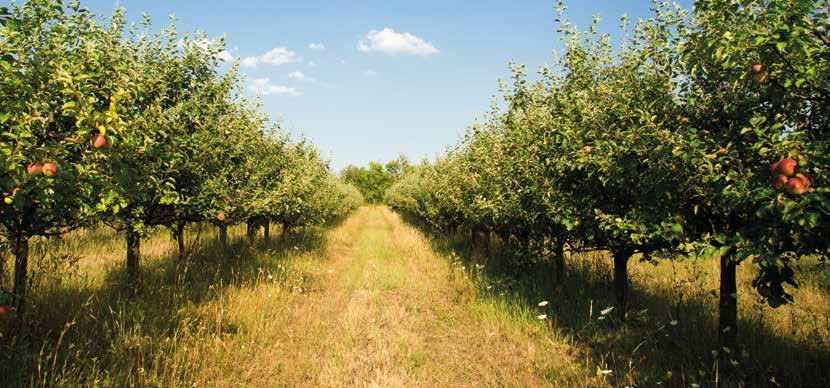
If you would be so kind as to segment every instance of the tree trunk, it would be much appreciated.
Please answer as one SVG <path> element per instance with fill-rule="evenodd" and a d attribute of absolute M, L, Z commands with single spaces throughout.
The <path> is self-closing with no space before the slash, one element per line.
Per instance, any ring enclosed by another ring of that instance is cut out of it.
<path fill-rule="evenodd" d="M 5 273 L 6 265 L 6 256 L 5 252 L 0 252 L 0 289 L 4 283 L 4 279 L 6 275 Z"/>
<path fill-rule="evenodd" d="M 621 321 L 625 321 L 626 317 L 628 301 L 628 270 L 627 265 L 632 254 L 629 250 L 614 251 L 614 290 L 617 304 L 616 308 L 618 317 Z"/>
<path fill-rule="evenodd" d="M 263 225 L 263 229 L 264 237 L 266 240 L 270 238 L 270 220 L 266 220 Z"/>
<path fill-rule="evenodd" d="M 18 314 L 22 314 L 25 308 L 26 295 L 27 291 L 27 279 L 29 248 L 29 241 L 27 236 L 19 235 L 10 240 L 15 258 L 14 279 L 13 290 L 14 306 L 18 309 Z"/>
<path fill-rule="evenodd" d="M 220 244 L 223 248 L 227 248 L 228 246 L 228 227 L 227 225 L 223 223 L 218 226 L 219 230 L 219 240 Z"/>
<path fill-rule="evenodd" d="M 130 290 L 134 296 L 137 292 L 140 279 L 140 246 L 141 238 L 140 234 L 135 231 L 129 226 L 126 232 L 126 248 L 127 270 L 127 278 Z"/>
<path fill-rule="evenodd" d="M 253 219 L 249 219 L 247 222 L 247 238 L 250 242 L 254 242 L 255 238 L 256 238 L 257 230 L 258 229 L 257 222 Z"/>
<path fill-rule="evenodd" d="M 178 248 L 178 253 L 179 261 L 184 261 L 186 254 L 186 249 L 185 232 L 186 222 L 180 222 L 175 225 L 174 235 L 177 242 Z"/>
<path fill-rule="evenodd" d="M 720 257 L 720 284 L 719 307 L 719 327 L 718 338 L 720 347 L 718 352 L 723 352 L 724 347 L 734 351 L 737 337 L 737 310 L 738 306 L 736 276 L 736 264 L 733 260 L 734 250 L 730 250 Z"/>
<path fill-rule="evenodd" d="M 554 250 L 553 248 L 554 256 L 555 273 L 557 285 L 562 283 L 564 277 L 565 271 L 564 243 L 558 241 L 554 241 Z"/>

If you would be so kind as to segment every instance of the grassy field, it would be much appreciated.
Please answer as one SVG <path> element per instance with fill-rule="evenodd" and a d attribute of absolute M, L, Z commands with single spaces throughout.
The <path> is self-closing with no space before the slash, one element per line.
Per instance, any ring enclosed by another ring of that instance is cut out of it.
<path fill-rule="evenodd" d="M 191 257 L 184 263 L 176 262 L 175 245 L 163 229 L 143 243 L 143 287 L 138 298 L 127 298 L 122 277 L 123 241 L 111 231 L 79 232 L 33 250 L 37 261 L 27 327 L 0 323 L 0 385 L 199 386 L 593 386 L 637 384 L 641 386 L 729 386 L 740 380 L 752 385 L 820 386 L 830 384 L 830 303 L 826 269 L 815 261 L 801 263 L 802 287 L 794 293 L 798 304 L 773 310 L 754 301 L 749 286 L 752 275 L 747 265 L 740 271 L 742 348 L 734 350 L 735 370 L 730 378 L 717 369 L 714 355 L 717 266 L 713 262 L 632 263 L 632 317 L 626 326 L 615 323 L 605 307 L 611 306 L 610 261 L 599 253 L 568 258 L 569 273 L 563 284 L 554 284 L 552 272 L 544 261 L 521 273 L 510 272 L 502 264 L 511 250 L 498 246 L 473 248 L 463 236 L 429 236 L 384 207 L 365 207 L 337 225 L 246 243 L 243 227 L 231 230 L 236 242 L 226 251 L 215 245 L 212 227 L 189 229 Z"/>

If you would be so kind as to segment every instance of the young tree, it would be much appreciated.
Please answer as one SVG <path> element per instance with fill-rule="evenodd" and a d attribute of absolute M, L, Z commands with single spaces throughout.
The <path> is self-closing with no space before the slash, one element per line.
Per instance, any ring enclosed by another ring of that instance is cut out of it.
<path fill-rule="evenodd" d="M 102 170 L 109 143 L 116 143 L 129 132 L 123 118 L 136 88 L 124 74 L 135 65 L 121 41 L 123 19 L 120 13 L 115 13 L 109 26 L 100 26 L 91 14 L 76 3 L 66 4 L 59 0 L 29 1 L 20 6 L 0 9 L 0 72 L 0 102 L 2 109 L 0 116 L 0 187 L 4 199 L 0 207 L 0 232 L 11 247 L 15 258 L 15 270 L 13 292 L 18 310 L 23 310 L 27 281 L 29 239 L 35 236 L 56 236 L 78 227 L 102 212 L 117 208 L 113 195 L 103 184 Z"/>

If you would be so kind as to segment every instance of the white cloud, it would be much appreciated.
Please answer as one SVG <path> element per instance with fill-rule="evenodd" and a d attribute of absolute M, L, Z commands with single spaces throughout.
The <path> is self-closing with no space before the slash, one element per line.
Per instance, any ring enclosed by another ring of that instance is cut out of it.
<path fill-rule="evenodd" d="M 309 67 L 315 67 L 317 66 L 316 62 L 312 61 L 309 61 L 308 64 Z"/>
<path fill-rule="evenodd" d="M 295 52 L 291 51 L 286 48 L 282 47 L 278 47 L 273 49 L 262 55 L 260 59 L 263 63 L 275 65 L 279 65 L 297 62 L 299 61 L 299 58 Z"/>
<path fill-rule="evenodd" d="M 244 57 L 246 58 L 242 58 L 240 62 L 241 66 L 249 68 L 253 68 L 257 66 L 259 61 L 260 60 L 256 57 Z"/>
<path fill-rule="evenodd" d="M 371 69 L 368 69 L 363 72 L 364 75 L 368 77 L 373 77 L 378 75 L 379 74 L 375 71 Z"/>
<path fill-rule="evenodd" d="M 221 60 L 225 62 L 231 62 L 235 59 L 234 58 L 232 54 L 226 50 L 223 50 L 217 54 L 217 57 Z"/>
<path fill-rule="evenodd" d="M 309 49 L 322 51 L 326 49 L 325 45 L 322 43 L 310 43 L 308 46 Z"/>
<path fill-rule="evenodd" d="M 405 54 L 411 55 L 426 56 L 438 54 L 439 50 L 430 43 L 421 38 L 406 32 L 399 33 L 392 29 L 387 27 L 382 30 L 371 30 L 366 37 L 366 41 L 362 40 L 358 41 L 358 50 L 364 53 L 378 52 L 390 55 Z"/>
<path fill-rule="evenodd" d="M 261 64 L 268 64 L 277 66 L 292 63 L 299 62 L 301 58 L 294 52 L 284 47 L 278 47 L 273 49 L 260 56 L 249 56 L 241 59 L 241 66 L 248 68 L 254 68 Z"/>
<path fill-rule="evenodd" d="M 224 48 L 224 39 L 222 38 L 215 39 L 205 38 L 188 39 L 182 38 L 177 42 L 177 46 L 183 49 L 196 50 L 196 49 L 216 53 L 216 57 L 220 60 L 226 62 L 231 62 L 234 60 L 234 56 Z M 214 51 L 221 49 L 220 51 Z"/>
<path fill-rule="evenodd" d="M 317 81 L 316 79 L 305 74 L 299 71 L 295 71 L 288 74 L 288 78 L 289 78 L 302 81 L 312 82 L 312 83 Z"/>
<path fill-rule="evenodd" d="M 275 85 L 271 83 L 269 78 L 260 78 L 258 79 L 254 79 L 249 86 L 252 91 L 256 94 L 265 96 L 270 95 L 282 95 L 299 96 L 300 94 L 295 88 L 279 85 Z"/>

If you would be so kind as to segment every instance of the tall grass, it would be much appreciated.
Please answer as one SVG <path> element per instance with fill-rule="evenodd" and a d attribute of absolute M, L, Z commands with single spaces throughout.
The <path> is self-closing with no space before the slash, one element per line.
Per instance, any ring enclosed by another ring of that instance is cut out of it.
<path fill-rule="evenodd" d="M 213 377 L 234 368 L 240 352 L 250 352 L 269 316 L 281 308 L 279 302 L 289 299 L 303 287 L 304 277 L 291 269 L 293 262 L 315 255 L 325 247 L 322 229 L 311 229 L 250 244 L 243 237 L 244 227 L 231 229 L 232 245 L 226 248 L 219 246 L 212 227 L 197 225 L 189 230 L 191 254 L 188 260 L 180 262 L 168 232 L 162 229 L 153 232 L 142 244 L 142 288 L 134 299 L 128 295 L 123 271 L 124 242 L 120 235 L 106 228 L 74 232 L 57 241 L 36 241 L 33 247 L 34 264 L 29 305 L 25 318 L 0 323 L 0 381 L 2 386 L 52 385 L 63 386 L 93 385 L 116 386 L 176 386 L 187 382 L 202 381 L 214 368 Z M 261 298 L 249 297 L 262 292 Z"/>
<path fill-rule="evenodd" d="M 133 299 L 123 276 L 123 237 L 106 228 L 75 232 L 58 241 L 37 241 L 32 248 L 34 276 L 26 319 L 0 322 L 0 386 L 142 386 L 359 385 L 617 386 L 830 386 L 830 302 L 825 263 L 806 258 L 797 264 L 801 287 L 794 291 L 796 304 L 775 309 L 763 305 L 750 287 L 754 269 L 748 264 L 739 268 L 741 346 L 732 353 L 733 369 L 720 372 L 716 357 L 717 263 L 701 260 L 631 262 L 632 302 L 627 324 L 614 321 L 610 261 L 603 252 L 568 256 L 568 273 L 558 285 L 551 264 L 541 257 L 518 271 L 512 263 L 516 251 L 495 241 L 472 246 L 468 234 L 431 235 L 401 221 L 399 216 L 382 207 L 368 207 L 332 228 L 315 228 L 248 243 L 243 226 L 231 229 L 231 247 L 218 246 L 213 227 L 196 225 L 188 230 L 190 256 L 182 262 L 166 229 L 155 230 L 143 243 L 142 288 Z"/>
<path fill-rule="evenodd" d="M 612 289 L 613 261 L 607 253 L 597 252 L 567 255 L 567 274 L 561 283 L 557 283 L 553 264 L 544 258 L 538 258 L 519 270 L 512 263 L 517 250 L 496 240 L 473 245 L 469 233 L 432 234 L 433 249 L 455 259 L 456 264 L 476 279 L 480 297 L 498 304 L 520 306 L 545 315 L 556 338 L 580 350 L 584 364 L 616 386 L 636 385 L 641 386 L 798 386 L 810 387 L 830 386 L 830 295 L 828 285 L 830 270 L 824 261 L 805 257 L 796 264 L 800 288 L 793 290 L 796 303 L 775 309 L 765 305 L 751 285 L 756 270 L 749 262 L 738 267 L 740 348 L 731 350 L 732 369 L 726 371 L 718 370 L 717 353 L 718 262 L 710 260 L 632 260 L 630 265 L 631 289 L 629 319 L 624 325 L 615 321 L 610 307 L 614 305 Z"/>

